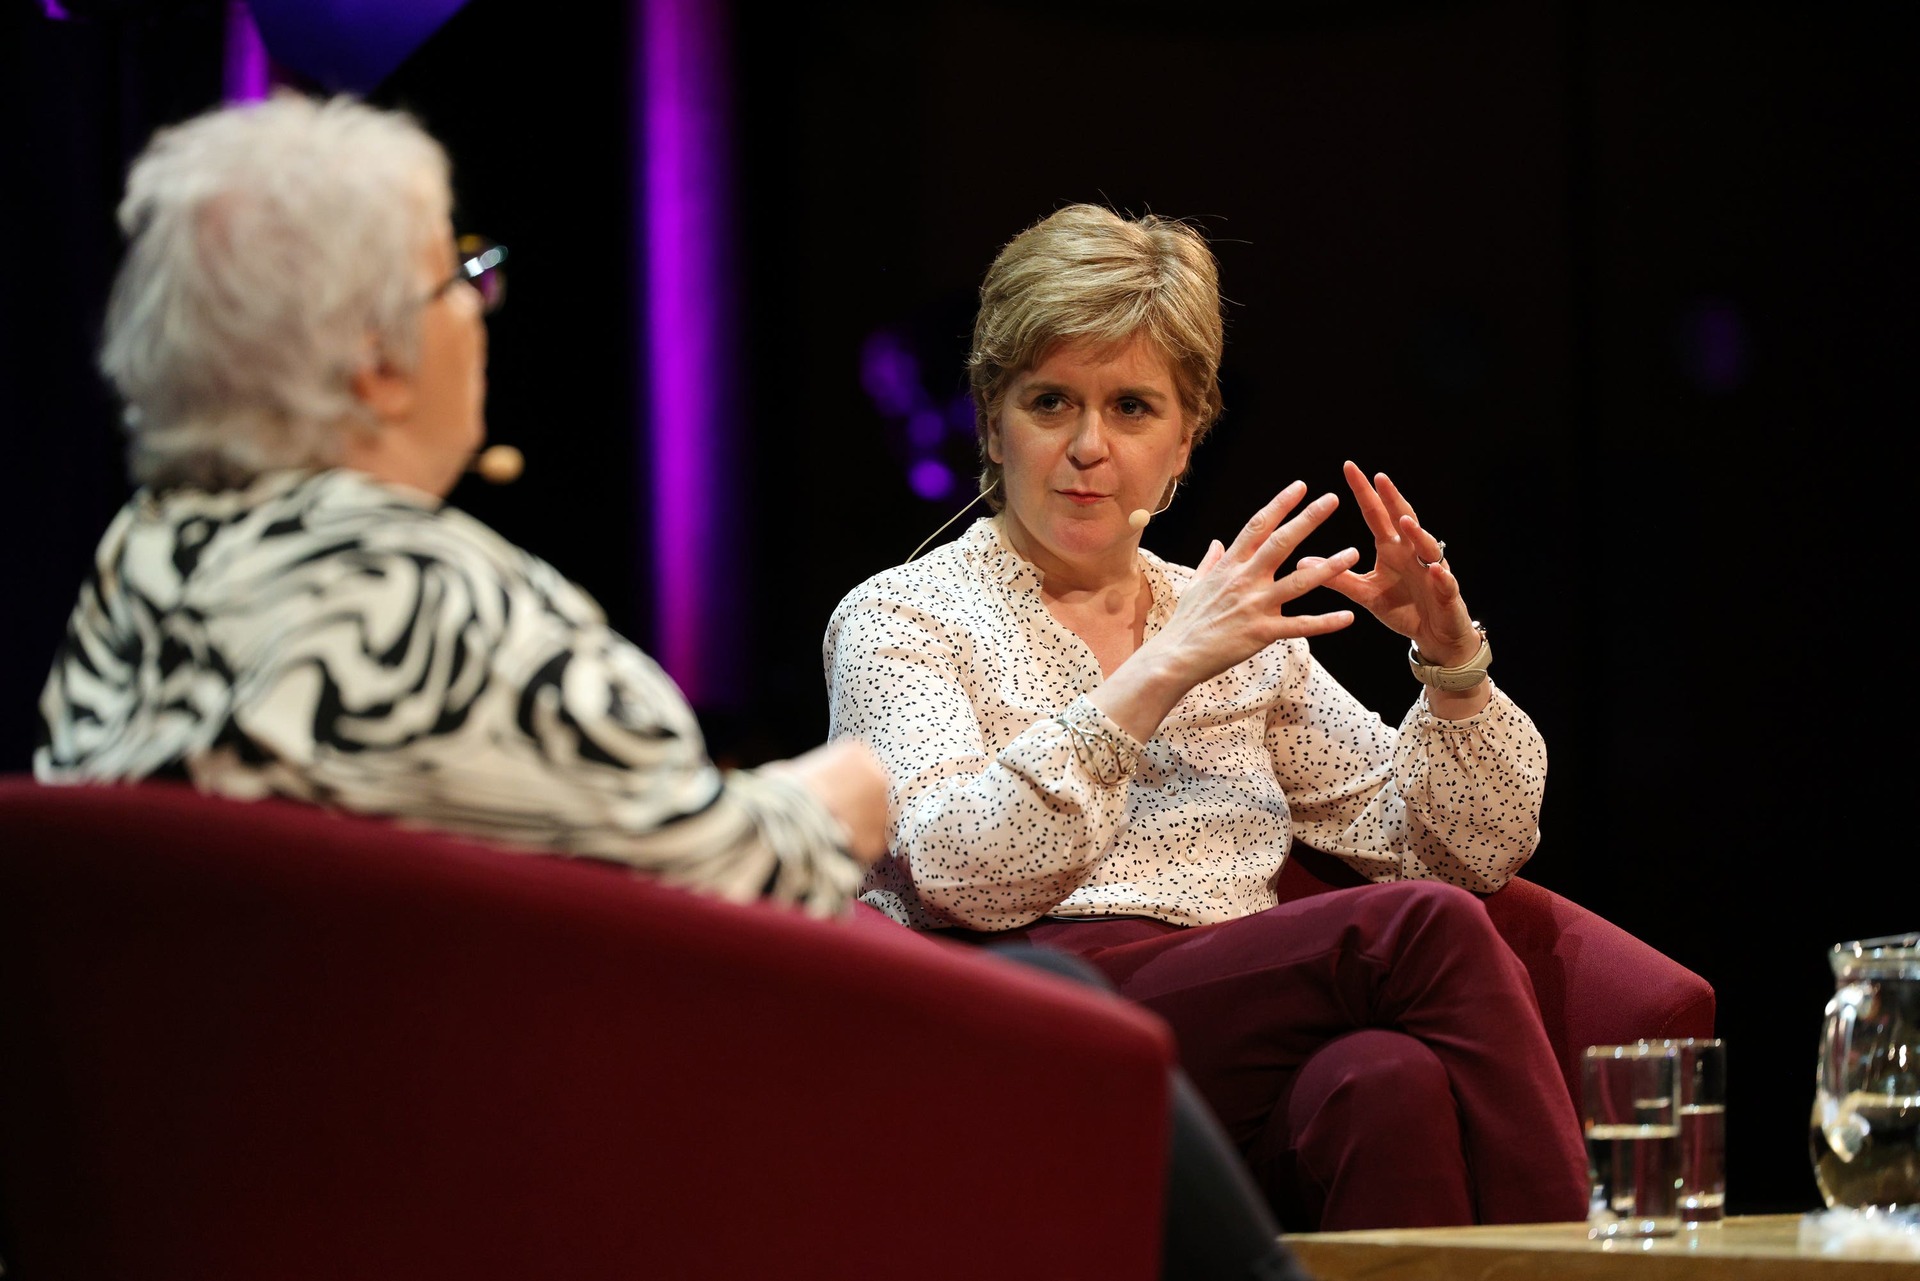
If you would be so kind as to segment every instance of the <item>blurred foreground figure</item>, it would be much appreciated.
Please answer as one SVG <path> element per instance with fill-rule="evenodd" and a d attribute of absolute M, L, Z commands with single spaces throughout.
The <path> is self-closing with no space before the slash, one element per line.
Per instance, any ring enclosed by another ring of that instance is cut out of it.
<path fill-rule="evenodd" d="M 864 746 L 839 743 L 757 771 L 720 772 L 709 760 L 692 711 L 656 663 L 609 627 L 597 603 L 549 566 L 443 501 L 483 444 L 487 313 L 503 299 L 505 247 L 454 234 L 448 157 L 411 118 L 351 101 L 288 96 L 220 109 L 158 133 L 132 167 L 118 218 L 129 242 L 110 300 L 99 363 L 124 403 L 134 495 L 105 533 L 42 696 L 37 777 L 56 783 L 174 778 L 231 798 L 287 797 L 562 853 L 617 861 L 734 901 L 770 897 L 823 916 L 847 912 L 863 866 L 880 852 L 886 823 L 884 778 Z"/>

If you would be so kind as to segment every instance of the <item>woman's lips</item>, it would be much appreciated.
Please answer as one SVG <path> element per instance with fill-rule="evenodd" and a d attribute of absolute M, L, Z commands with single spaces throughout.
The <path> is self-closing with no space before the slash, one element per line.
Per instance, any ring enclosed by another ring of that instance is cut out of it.
<path fill-rule="evenodd" d="M 1062 490 L 1056 491 L 1073 503 L 1080 505 L 1090 505 L 1108 500 L 1109 495 L 1091 493 L 1083 491 Z"/>

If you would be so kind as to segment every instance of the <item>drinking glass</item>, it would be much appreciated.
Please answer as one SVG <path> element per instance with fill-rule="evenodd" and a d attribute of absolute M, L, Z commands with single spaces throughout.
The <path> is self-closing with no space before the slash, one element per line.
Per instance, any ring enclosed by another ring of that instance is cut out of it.
<path fill-rule="evenodd" d="M 1589 1237 L 1595 1239 L 1638 1239 L 1676 1235 L 1681 1225 L 1682 1144 L 1680 1111 L 1679 1052 L 1671 1045 L 1643 1042 L 1633 1044 L 1592 1046 L 1585 1050 L 1581 1067 L 1585 1108 L 1583 1121 L 1590 1172 Z"/>

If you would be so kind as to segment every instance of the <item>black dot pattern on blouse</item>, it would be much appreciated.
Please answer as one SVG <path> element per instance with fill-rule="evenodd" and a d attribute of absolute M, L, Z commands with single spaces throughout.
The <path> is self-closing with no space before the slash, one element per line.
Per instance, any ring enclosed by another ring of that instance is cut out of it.
<path fill-rule="evenodd" d="M 868 903 L 915 928 L 1009 929 L 1045 916 L 1145 915 L 1187 926 L 1233 919 L 1274 905 L 1273 880 L 1293 839 L 1335 854 L 1373 880 L 1432 879 L 1487 893 L 1512 877 L 1537 846 L 1546 766 L 1545 746 L 1531 719 L 1496 687 L 1488 707 L 1466 720 L 1441 720 L 1419 696 L 1395 730 L 1359 702 L 1313 660 L 1306 640 L 1283 641 L 1189 692 L 1147 743 L 1137 743 L 1083 698 L 1104 679 L 1090 648 L 1043 607 L 1038 570 L 1005 543 L 996 519 L 985 517 L 956 539 L 908 565 L 876 574 L 843 598 L 830 619 L 824 645 L 833 737 L 861 737 L 889 768 L 895 817 L 890 853 L 867 874 L 862 896 Z M 1059 716 L 1125 741 L 1130 769 L 1118 782 L 1101 781 Z M 1147 634 L 1164 626 L 1194 572 L 1142 551 L 1139 558 L 1154 593 Z"/>

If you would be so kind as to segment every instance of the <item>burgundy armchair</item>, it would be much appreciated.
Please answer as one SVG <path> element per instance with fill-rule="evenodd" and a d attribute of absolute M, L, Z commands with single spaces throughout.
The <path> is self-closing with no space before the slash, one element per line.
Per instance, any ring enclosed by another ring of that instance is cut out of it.
<path fill-rule="evenodd" d="M 1576 1110 L 1580 1108 L 1579 1060 L 1585 1046 L 1648 1039 L 1713 1036 L 1716 994 L 1707 981 L 1628 932 L 1575 903 L 1522 877 L 1482 899 L 1497 930 L 1529 972 L 1544 1022 Z M 1322 851 L 1296 845 L 1282 869 L 1276 888 L 1281 902 L 1366 882 L 1360 874 Z"/>
<path fill-rule="evenodd" d="M 1154 1278 L 1158 1273 L 1172 1041 L 1163 1023 L 1114 996 L 864 916 L 850 925 L 712 900 L 597 865 L 513 852 L 274 800 L 250 804 L 207 798 L 175 785 L 59 789 L 0 779 L 0 1254 L 7 1278 L 136 1281 L 406 1277 L 409 1281 L 637 1278 Z"/>

